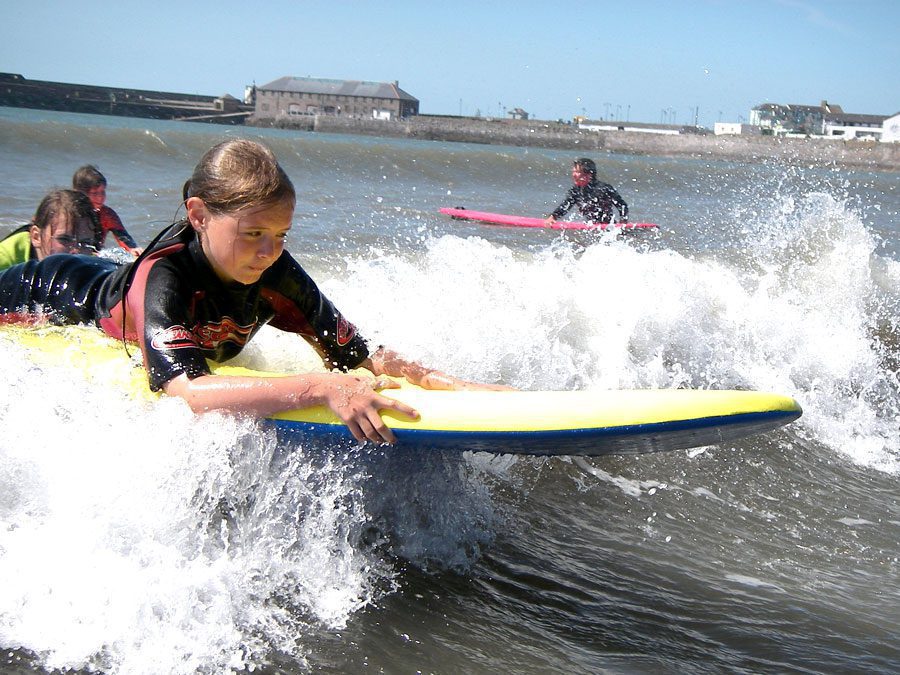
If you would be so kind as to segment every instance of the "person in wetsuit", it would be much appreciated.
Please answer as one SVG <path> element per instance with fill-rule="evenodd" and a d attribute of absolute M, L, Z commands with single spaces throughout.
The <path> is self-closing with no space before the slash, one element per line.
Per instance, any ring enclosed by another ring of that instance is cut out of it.
<path fill-rule="evenodd" d="M 0 270 L 31 260 L 39 260 L 56 253 L 91 253 L 96 251 L 95 245 L 99 222 L 90 202 L 84 194 L 70 190 L 54 190 L 45 196 L 40 203 L 31 222 L 15 230 L 0 241 Z"/>
<path fill-rule="evenodd" d="M 105 204 L 106 199 L 107 181 L 104 175 L 93 165 L 85 165 L 76 170 L 72 180 L 73 189 L 82 192 L 87 195 L 98 215 L 101 227 L 98 240 L 96 244 L 98 249 L 103 248 L 107 234 L 111 233 L 119 246 L 133 255 L 138 256 L 142 250 L 127 231 L 117 213 L 111 208 Z"/>
<path fill-rule="evenodd" d="M 382 375 L 400 376 L 429 389 L 506 388 L 468 382 L 406 360 L 381 346 L 373 351 L 283 246 L 291 226 L 295 201 L 295 188 L 268 148 L 256 142 L 237 139 L 218 144 L 205 154 L 184 189 L 186 218 L 166 229 L 133 263 L 119 266 L 109 260 L 75 255 L 57 255 L 19 265 L 0 273 L 0 314 L 49 313 L 57 323 L 94 323 L 113 337 L 139 341 L 151 388 L 185 399 L 195 412 L 222 409 L 265 416 L 275 412 L 323 404 L 329 406 L 359 441 L 394 442 L 395 438 L 378 413 L 387 408 L 413 418 L 418 414 L 411 407 L 382 395 L 376 390 L 397 385 Z M 303 336 L 318 352 L 331 371 L 272 378 L 211 375 L 206 360 L 221 361 L 234 357 L 265 323 Z M 342 371 L 359 366 L 370 369 L 377 379 L 351 375 Z"/>
<path fill-rule="evenodd" d="M 573 161 L 572 176 L 573 185 L 562 202 L 546 219 L 547 225 L 551 225 L 574 207 L 578 208 L 582 218 L 587 222 L 598 223 L 611 223 L 615 217 L 617 222 L 628 222 L 628 205 L 615 189 L 609 184 L 599 181 L 596 176 L 597 172 L 595 163 L 589 158 L 580 158 Z"/>

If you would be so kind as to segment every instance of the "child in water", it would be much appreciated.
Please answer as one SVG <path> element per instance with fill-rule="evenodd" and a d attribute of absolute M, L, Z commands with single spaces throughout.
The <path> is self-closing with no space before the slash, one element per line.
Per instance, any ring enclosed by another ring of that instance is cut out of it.
<path fill-rule="evenodd" d="M 381 395 L 377 390 L 397 386 L 383 375 L 401 376 L 414 383 L 432 389 L 506 388 L 468 382 L 413 363 L 382 347 L 373 351 L 284 248 L 285 238 L 291 227 L 296 197 L 294 187 L 270 150 L 257 142 L 237 139 L 217 144 L 202 157 L 185 187 L 186 218 L 163 231 L 135 262 L 121 266 L 100 258 L 62 254 L 18 265 L 0 273 L 0 314 L 45 312 L 61 323 L 93 322 L 112 337 L 139 341 L 151 388 L 185 399 L 195 412 L 222 409 L 265 416 L 279 411 L 326 404 L 347 426 L 357 441 L 392 442 L 396 439 L 378 413 L 388 408 L 414 419 L 418 414 L 411 407 Z M 318 352 L 332 372 L 302 374 L 276 378 L 211 375 L 206 359 L 220 362 L 234 357 L 265 323 L 303 336 Z M 377 378 L 359 377 L 342 372 L 355 367 L 367 367 Z"/>
<path fill-rule="evenodd" d="M 614 221 L 615 214 L 619 213 L 617 222 L 628 222 L 628 205 L 611 184 L 598 181 L 596 163 L 588 158 L 578 158 L 573 163 L 571 174 L 573 184 L 567 193 L 563 201 L 544 221 L 549 227 L 574 207 L 578 208 L 581 216 L 586 222 L 601 223 L 610 223 Z"/>
<path fill-rule="evenodd" d="M 93 165 L 85 165 L 76 170 L 72 180 L 74 190 L 84 193 L 89 199 L 99 219 L 100 228 L 96 245 L 98 249 L 104 246 L 107 233 L 111 233 L 119 246 L 136 257 L 140 254 L 142 250 L 127 231 L 118 215 L 113 209 L 106 205 L 107 181 L 104 175 Z"/>
<path fill-rule="evenodd" d="M 53 190 L 42 199 L 30 223 L 14 231 L 0 241 L 0 270 L 31 260 L 39 260 L 56 253 L 79 253 L 92 254 L 96 252 L 95 244 L 100 222 L 88 198 L 80 192 L 69 190 Z"/>

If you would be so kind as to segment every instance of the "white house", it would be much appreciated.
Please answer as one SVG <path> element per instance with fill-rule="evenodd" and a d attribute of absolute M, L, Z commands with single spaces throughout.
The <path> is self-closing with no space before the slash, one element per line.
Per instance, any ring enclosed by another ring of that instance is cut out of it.
<path fill-rule="evenodd" d="M 852 139 L 862 139 L 877 140 L 881 137 L 885 116 L 861 114 L 850 114 L 842 113 L 828 114 L 824 117 L 823 126 L 823 134 L 828 137 L 847 140 Z"/>
<path fill-rule="evenodd" d="M 883 121 L 883 128 L 881 137 L 881 141 L 886 142 L 900 142 L 900 112 L 892 116 Z"/>
<path fill-rule="evenodd" d="M 761 135 L 762 131 L 761 127 L 746 123 L 736 122 L 716 122 L 714 126 L 714 134 L 718 136 L 727 135 L 744 135 L 757 136 Z"/>

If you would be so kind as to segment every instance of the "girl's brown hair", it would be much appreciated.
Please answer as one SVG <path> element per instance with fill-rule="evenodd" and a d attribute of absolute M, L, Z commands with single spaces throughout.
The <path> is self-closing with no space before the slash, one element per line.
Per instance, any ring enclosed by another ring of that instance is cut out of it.
<path fill-rule="evenodd" d="M 248 208 L 265 207 L 289 201 L 293 204 L 296 200 L 295 188 L 289 178 L 277 161 L 271 150 L 259 143 L 243 139 L 234 139 L 217 144 L 204 154 L 183 190 L 183 198 L 196 197 L 201 199 L 212 213 L 229 214 Z"/>
<path fill-rule="evenodd" d="M 63 216 L 67 225 L 71 225 L 77 219 L 86 217 L 91 219 L 98 242 L 100 237 L 101 231 L 98 217 L 92 206 L 91 202 L 85 194 L 79 191 L 61 189 L 52 191 L 44 197 L 37 208 L 31 223 L 40 230 L 46 229 L 58 216 Z"/>

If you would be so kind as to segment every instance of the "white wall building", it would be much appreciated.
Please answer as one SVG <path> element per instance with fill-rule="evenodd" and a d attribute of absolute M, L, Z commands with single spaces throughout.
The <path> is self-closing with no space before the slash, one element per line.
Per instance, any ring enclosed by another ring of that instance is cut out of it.
<path fill-rule="evenodd" d="M 886 119 L 883 123 L 881 141 L 886 142 L 900 142 L 900 111 L 898 113 Z"/>
<path fill-rule="evenodd" d="M 830 138 L 838 138 L 844 140 L 858 139 L 879 140 L 883 131 L 884 116 L 841 113 L 843 114 L 826 115 L 823 121 L 823 135 Z"/>
<path fill-rule="evenodd" d="M 714 135 L 740 135 L 742 132 L 742 123 L 716 122 L 714 125 Z"/>
<path fill-rule="evenodd" d="M 681 126 L 634 122 L 581 120 L 577 122 L 577 128 L 590 131 L 622 131 L 668 135 L 678 135 L 685 132 L 685 128 Z"/>

